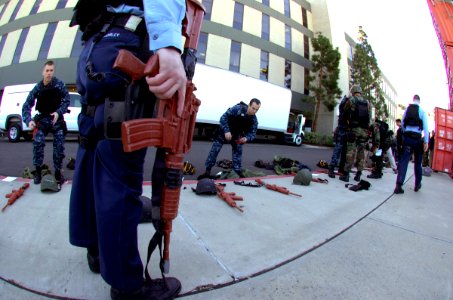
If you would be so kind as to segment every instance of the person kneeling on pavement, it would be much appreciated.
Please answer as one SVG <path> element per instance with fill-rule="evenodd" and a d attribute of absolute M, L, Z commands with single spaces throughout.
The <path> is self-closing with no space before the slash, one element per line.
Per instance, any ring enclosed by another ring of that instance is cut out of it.
<path fill-rule="evenodd" d="M 210 177 L 211 169 L 215 165 L 217 157 L 222 148 L 223 144 L 229 143 L 232 147 L 232 153 L 233 171 L 237 173 L 239 177 L 243 177 L 241 166 L 242 154 L 242 149 L 244 144 L 255 139 L 258 126 L 258 120 L 256 115 L 261 105 L 261 101 L 255 98 L 250 100 L 249 105 L 241 102 L 228 109 L 220 118 L 220 124 L 216 132 L 211 149 L 206 160 L 205 165 L 206 169 L 204 174 L 199 177 Z"/>

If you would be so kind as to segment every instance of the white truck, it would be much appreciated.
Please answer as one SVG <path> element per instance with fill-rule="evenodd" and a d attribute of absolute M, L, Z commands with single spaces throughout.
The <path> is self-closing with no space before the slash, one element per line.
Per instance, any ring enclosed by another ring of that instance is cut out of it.
<path fill-rule="evenodd" d="M 32 140 L 32 130 L 22 121 L 22 107 L 31 90 L 32 90 L 35 84 L 23 84 L 19 85 L 6 86 L 3 90 L 0 96 L 0 131 L 6 132 L 10 142 L 18 142 L 22 136 L 27 140 Z M 67 124 L 68 132 L 78 132 L 78 128 L 77 117 L 81 110 L 80 95 L 77 93 L 70 92 L 70 104 L 68 108 L 68 113 L 64 114 L 64 118 Z M 32 117 L 36 114 L 35 107 L 33 107 L 31 113 Z"/>
<path fill-rule="evenodd" d="M 213 67 L 202 64 L 197 64 L 193 81 L 197 89 L 194 93 L 201 101 L 201 105 L 197 114 L 195 136 L 208 136 L 214 129 L 219 122 L 221 115 L 230 107 L 242 101 L 248 104 L 251 98 L 258 98 L 261 102 L 261 107 L 257 115 L 259 125 L 257 135 L 260 138 L 272 138 L 283 139 L 284 142 L 299 146 L 302 145 L 304 138 L 303 126 L 305 122 L 305 117 L 301 114 L 297 114 L 290 112 L 292 94 L 290 90 L 255 78 Z"/>

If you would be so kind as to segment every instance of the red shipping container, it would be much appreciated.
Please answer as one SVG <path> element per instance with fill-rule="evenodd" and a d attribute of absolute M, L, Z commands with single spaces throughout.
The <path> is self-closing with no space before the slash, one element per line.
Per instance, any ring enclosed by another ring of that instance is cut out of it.
<path fill-rule="evenodd" d="M 432 166 L 433 170 L 443 172 L 449 173 L 453 178 L 453 111 L 450 111 L 436 107 L 435 110 L 435 122 L 436 130 L 434 153 Z"/>

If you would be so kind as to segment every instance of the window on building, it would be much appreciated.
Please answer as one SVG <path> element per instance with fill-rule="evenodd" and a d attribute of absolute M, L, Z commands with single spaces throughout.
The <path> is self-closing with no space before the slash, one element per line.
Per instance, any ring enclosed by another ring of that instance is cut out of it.
<path fill-rule="evenodd" d="M 288 17 L 290 17 L 290 0 L 284 0 L 284 15 Z"/>
<path fill-rule="evenodd" d="M 201 32 L 199 38 L 197 53 L 197 61 L 204 64 L 206 60 L 206 55 L 208 39 L 208 34 L 206 33 Z"/>
<path fill-rule="evenodd" d="M 7 38 L 7 34 L 0 36 L 0 57 L 1 57 L 4 46 L 5 43 Z"/>
<path fill-rule="evenodd" d="M 43 0 L 36 0 L 35 3 L 32 8 L 30 12 L 30 15 L 36 14 L 39 9 L 40 5 L 42 1 Z"/>
<path fill-rule="evenodd" d="M 23 29 L 19 38 L 18 43 L 15 50 L 12 63 L 15 64 L 19 63 L 20 57 L 22 53 L 24 44 L 29 32 L 29 27 Z"/>
<path fill-rule="evenodd" d="M 269 52 L 268 52 L 261 50 L 260 61 L 260 79 L 266 81 L 268 80 L 268 76 L 269 56 Z"/>
<path fill-rule="evenodd" d="M 3 15 L 7 5 L 5 4 L 3 4 L 0 8 L 0 19 L 1 19 Z"/>
<path fill-rule="evenodd" d="M 230 64 L 229 69 L 230 71 L 239 72 L 240 63 L 241 49 L 241 43 L 234 41 L 231 42 L 230 59 Z"/>
<path fill-rule="evenodd" d="M 83 48 L 82 45 L 81 36 L 82 38 L 82 32 L 79 30 L 78 30 L 72 47 L 70 57 L 79 57 L 81 53 Z"/>
<path fill-rule="evenodd" d="M 285 62 L 285 87 L 289 88 L 290 90 L 291 86 L 291 61 L 290 61 L 286 59 Z"/>
<path fill-rule="evenodd" d="M 270 23 L 270 20 L 269 15 L 263 14 L 262 15 L 262 30 L 261 37 L 264 41 L 265 40 L 269 41 Z"/>
<path fill-rule="evenodd" d="M 14 21 L 21 6 L 23 2 L 23 0 L 19 0 L 17 3 L 15 8 L 9 20 L 10 21 Z"/>
<path fill-rule="evenodd" d="M 202 0 L 202 3 L 206 10 L 204 17 L 204 20 L 211 20 L 212 9 L 213 1 L 214 0 Z"/>
<path fill-rule="evenodd" d="M 285 48 L 291 50 L 291 42 L 292 44 L 291 37 L 291 27 L 287 25 L 285 25 Z"/>
<path fill-rule="evenodd" d="M 306 9 L 302 7 L 302 25 L 307 28 L 308 28 L 307 13 Z"/>
<path fill-rule="evenodd" d="M 57 9 L 61 9 L 66 7 L 67 1 L 68 0 L 59 0 L 57 5 L 56 8 Z"/>
<path fill-rule="evenodd" d="M 269 7 L 269 0 L 262 0 L 262 4 Z"/>
<path fill-rule="evenodd" d="M 310 75 L 310 71 L 306 68 L 304 70 L 304 93 L 305 95 L 309 95 L 309 81 L 308 79 Z"/>
<path fill-rule="evenodd" d="M 309 39 L 308 37 L 304 35 L 304 56 L 307 60 L 308 59 L 310 58 L 309 43 Z"/>
<path fill-rule="evenodd" d="M 233 24 L 233 28 L 240 30 L 242 30 L 243 24 L 244 6 L 243 4 L 236 2 L 235 3 L 234 11 Z"/>
<path fill-rule="evenodd" d="M 47 59 L 48 54 L 50 47 L 55 31 L 57 24 L 57 22 L 51 22 L 53 23 L 49 23 L 45 34 L 41 46 L 38 56 L 38 60 L 42 60 Z"/>

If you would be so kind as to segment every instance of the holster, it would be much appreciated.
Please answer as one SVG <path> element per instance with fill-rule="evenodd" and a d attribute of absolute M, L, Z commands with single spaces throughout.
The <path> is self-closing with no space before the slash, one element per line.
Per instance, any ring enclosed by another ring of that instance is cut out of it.
<path fill-rule="evenodd" d="M 121 140 L 121 126 L 122 122 L 132 120 L 152 117 L 156 101 L 156 97 L 150 92 L 144 78 L 138 81 L 133 81 L 127 88 L 123 99 L 116 99 L 108 98 L 105 100 L 104 115 L 104 132 L 105 138 L 113 140 Z"/>

